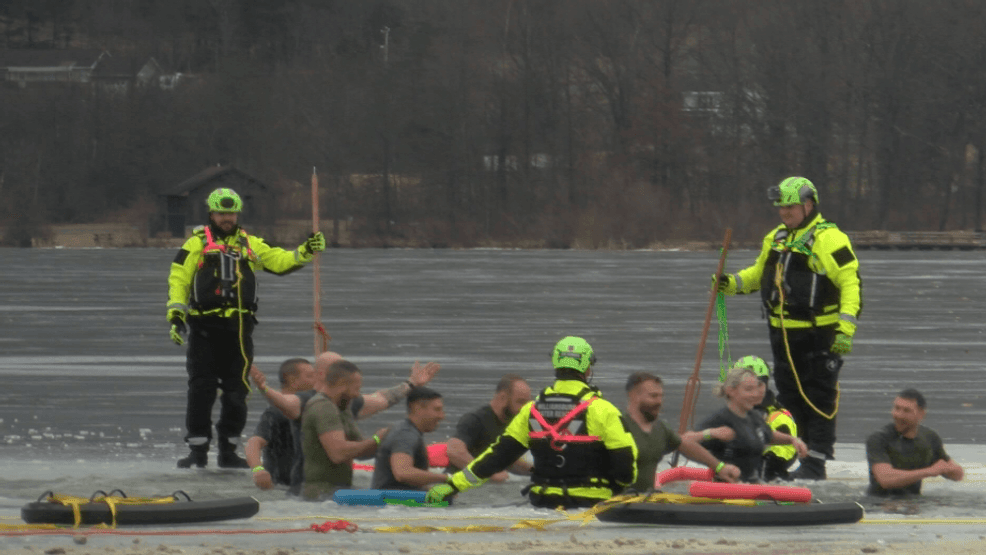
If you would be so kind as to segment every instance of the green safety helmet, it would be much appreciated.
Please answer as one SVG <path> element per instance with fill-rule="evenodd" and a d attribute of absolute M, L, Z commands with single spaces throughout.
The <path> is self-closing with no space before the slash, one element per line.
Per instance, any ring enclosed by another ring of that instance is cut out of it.
<path fill-rule="evenodd" d="M 227 188 L 218 188 L 210 193 L 206 201 L 209 212 L 228 213 L 239 213 L 242 209 L 242 201 L 239 195 L 233 189 Z"/>
<path fill-rule="evenodd" d="M 802 204 L 811 198 L 817 205 L 819 201 L 817 190 L 810 180 L 798 176 L 786 178 L 778 185 L 768 189 L 768 196 L 769 200 L 773 201 L 774 206 L 789 206 Z"/>
<path fill-rule="evenodd" d="M 741 358 L 734 363 L 734 367 L 741 368 L 747 368 L 753 371 L 756 376 L 762 379 L 770 377 L 770 369 L 764 360 L 759 357 L 750 355 Z"/>
<path fill-rule="evenodd" d="M 568 368 L 576 370 L 584 374 L 593 363 L 597 362 L 593 350 L 589 343 L 580 337 L 568 336 L 559 341 L 555 346 L 552 352 L 552 364 L 555 369 Z"/>

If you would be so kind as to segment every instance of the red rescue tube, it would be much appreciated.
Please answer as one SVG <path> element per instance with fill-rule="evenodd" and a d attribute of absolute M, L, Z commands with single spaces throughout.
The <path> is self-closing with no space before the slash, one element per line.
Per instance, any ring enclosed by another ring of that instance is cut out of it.
<path fill-rule="evenodd" d="M 695 497 L 702 497 L 718 499 L 741 499 L 764 500 L 783 502 L 810 503 L 813 497 L 810 489 L 803 487 L 763 485 L 757 484 L 735 484 L 716 482 L 693 482 L 689 488 L 689 494 Z"/>
<path fill-rule="evenodd" d="M 447 455 L 447 445 L 444 443 L 435 443 L 437 444 L 432 444 L 427 447 L 429 463 L 429 467 L 445 467 L 449 466 L 449 459 Z"/>
<path fill-rule="evenodd" d="M 658 473 L 655 477 L 655 489 L 660 489 L 662 485 L 670 482 L 691 480 L 710 481 L 714 479 L 714 473 L 712 469 L 707 468 L 685 467 L 678 467 L 670 468 Z"/>

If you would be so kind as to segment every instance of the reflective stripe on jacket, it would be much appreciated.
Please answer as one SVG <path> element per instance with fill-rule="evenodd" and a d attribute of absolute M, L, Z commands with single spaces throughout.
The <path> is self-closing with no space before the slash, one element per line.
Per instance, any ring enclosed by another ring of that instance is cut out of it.
<path fill-rule="evenodd" d="M 786 427 L 787 431 L 782 432 L 796 437 L 798 432 L 797 427 L 790 412 L 785 409 L 778 409 L 774 408 L 767 416 L 766 421 L 772 430 L 778 431 Z M 764 453 L 772 452 L 782 459 L 788 461 L 793 460 L 797 453 L 796 448 L 792 445 L 786 444 L 770 445 L 765 448 Z"/>
<path fill-rule="evenodd" d="M 858 262 L 848 237 L 833 223 L 825 221 L 819 213 L 806 224 L 793 230 L 781 224 L 765 236 L 760 253 L 754 264 L 736 273 L 738 293 L 752 293 L 760 290 L 769 312 L 771 326 L 780 327 L 782 309 L 784 317 L 784 326 L 788 328 L 802 328 L 833 325 L 850 326 L 853 332 L 862 309 L 861 286 Z M 781 307 L 774 283 L 778 260 L 782 263 L 781 268 L 785 293 L 785 305 Z"/>
<path fill-rule="evenodd" d="M 261 270 L 280 275 L 286 274 L 302 268 L 312 257 L 295 250 L 291 251 L 267 245 L 264 240 L 241 229 L 232 235 L 209 242 L 204 227 L 196 228 L 191 237 L 185 242 L 172 263 L 168 281 L 169 285 L 169 300 L 166 308 L 182 310 L 192 317 L 207 316 L 234 317 L 238 312 L 251 313 L 256 310 L 256 271 Z M 224 277 L 230 278 L 239 285 L 235 291 L 223 288 Z M 225 276 L 223 271 L 224 259 L 226 266 Z"/>

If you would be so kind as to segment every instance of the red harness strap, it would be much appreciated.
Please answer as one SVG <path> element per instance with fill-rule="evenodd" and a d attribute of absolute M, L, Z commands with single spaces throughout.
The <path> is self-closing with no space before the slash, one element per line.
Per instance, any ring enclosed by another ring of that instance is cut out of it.
<path fill-rule="evenodd" d="M 534 405 L 531 406 L 531 414 L 545 430 L 539 431 L 530 431 L 528 436 L 532 439 L 538 439 L 551 438 L 550 446 L 557 451 L 563 450 L 561 443 L 585 443 L 599 441 L 599 436 L 581 435 L 571 434 L 567 428 L 567 424 L 577 416 L 586 411 L 590 404 L 598 398 L 594 396 L 582 402 L 566 414 L 554 426 L 548 423 Z"/>
<path fill-rule="evenodd" d="M 202 251 L 203 255 L 213 251 L 219 251 L 225 253 L 227 248 L 225 244 L 218 244 L 214 239 L 209 226 L 207 224 L 204 228 L 206 243 Z M 203 266 L 203 261 L 200 257 L 198 264 L 199 269 Z"/>
<path fill-rule="evenodd" d="M 218 251 L 226 253 L 228 248 L 226 244 L 216 242 L 210 228 L 207 224 L 204 228 L 206 243 L 202 251 L 203 255 L 213 251 Z M 254 259 L 254 254 L 248 240 L 244 240 L 243 229 L 238 230 L 238 237 L 242 248 L 242 252 L 246 253 L 247 258 Z M 198 263 L 200 269 L 204 263 L 201 257 Z"/>

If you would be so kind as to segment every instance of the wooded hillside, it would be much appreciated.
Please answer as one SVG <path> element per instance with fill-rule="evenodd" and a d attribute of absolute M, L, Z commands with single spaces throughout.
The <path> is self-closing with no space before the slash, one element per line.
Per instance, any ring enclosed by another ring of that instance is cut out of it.
<path fill-rule="evenodd" d="M 113 91 L 83 83 L 4 83 L 0 97 L 0 219 L 23 236 L 49 223 L 78 223 L 145 217 L 161 192 L 212 164 L 231 164 L 278 187 L 285 196 L 305 190 L 313 166 L 320 170 L 323 218 L 347 220 L 355 236 L 401 238 L 413 234 L 440 246 L 536 240 L 548 245 L 641 246 L 668 239 L 716 239 L 730 225 L 739 239 L 761 236 L 777 219 L 764 191 L 787 175 L 802 174 L 819 186 L 822 213 L 846 229 L 939 230 L 982 228 L 986 102 L 986 3 L 974 0 L 355 0 L 9 0 L 0 4 L 0 50 L 101 48 L 114 57 L 153 59 L 179 77 L 172 88 L 148 85 Z M 311 209 L 305 202 L 285 205 L 283 218 L 304 219 Z"/>

